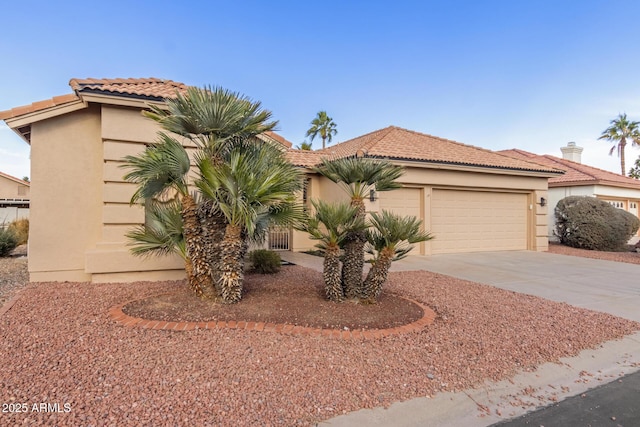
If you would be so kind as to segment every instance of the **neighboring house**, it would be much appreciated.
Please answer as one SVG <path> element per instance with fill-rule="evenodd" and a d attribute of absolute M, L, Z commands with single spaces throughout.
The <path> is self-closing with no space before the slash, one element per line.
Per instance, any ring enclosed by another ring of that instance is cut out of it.
<path fill-rule="evenodd" d="M 28 218 L 29 214 L 29 206 L 30 202 L 29 197 L 30 187 L 30 183 L 21 179 L 12 176 L 4 173 L 0 172 L 0 227 L 18 219 L 24 218 Z"/>
<path fill-rule="evenodd" d="M 30 216 L 30 277 L 32 281 L 87 281 L 96 282 L 168 279 L 184 277 L 183 262 L 176 257 L 138 258 L 131 255 L 124 235 L 131 227 L 144 222 L 143 205 L 128 205 L 136 186 L 123 181 L 122 160 L 124 156 L 138 154 L 157 138 L 158 125 L 140 114 L 150 104 L 161 104 L 164 99 L 186 89 L 183 83 L 152 79 L 72 79 L 69 84 L 75 93 L 0 112 L 0 117 L 31 146 L 32 209 Z M 493 250 L 547 250 L 547 208 L 540 205 L 540 200 L 547 197 L 547 180 L 562 173 L 556 169 L 482 149 L 394 127 L 389 127 L 317 152 L 293 150 L 290 143 L 277 134 L 269 133 L 265 139 L 282 144 L 292 162 L 305 169 L 308 175 L 305 197 L 338 200 L 346 197 L 337 185 L 313 173 L 311 168 L 324 157 L 360 156 L 389 159 L 406 167 L 402 189 L 377 194 L 367 207 L 369 211 L 389 209 L 423 218 L 426 228 L 435 234 L 435 240 L 421 244 L 415 251 L 420 254 Z M 301 250 L 310 248 L 315 244 L 303 233 L 284 230 L 271 246 L 280 249 Z"/>
<path fill-rule="evenodd" d="M 549 193 L 548 201 L 550 214 L 549 219 L 548 235 L 551 240 L 558 240 L 554 234 L 555 218 L 554 209 L 558 202 L 566 196 L 592 196 L 608 202 L 614 206 L 639 216 L 640 194 L 640 180 L 627 177 L 608 171 L 585 165 L 581 163 L 581 154 L 584 149 L 571 142 L 566 146 L 561 148 L 564 157 L 560 158 L 550 155 L 540 155 L 517 149 L 505 150 L 499 152 L 517 159 L 532 161 L 552 168 L 565 170 L 565 175 L 549 178 Z"/>

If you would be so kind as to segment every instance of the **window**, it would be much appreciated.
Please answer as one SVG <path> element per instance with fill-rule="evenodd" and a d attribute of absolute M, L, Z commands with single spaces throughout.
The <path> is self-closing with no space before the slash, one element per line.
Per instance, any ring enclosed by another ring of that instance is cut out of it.
<path fill-rule="evenodd" d="M 25 196 L 26 194 L 26 188 L 27 187 L 19 185 L 21 186 L 18 186 L 18 195 L 21 196 Z"/>
<path fill-rule="evenodd" d="M 624 202 L 620 201 L 608 201 L 606 202 L 613 206 L 620 209 L 624 209 Z"/>

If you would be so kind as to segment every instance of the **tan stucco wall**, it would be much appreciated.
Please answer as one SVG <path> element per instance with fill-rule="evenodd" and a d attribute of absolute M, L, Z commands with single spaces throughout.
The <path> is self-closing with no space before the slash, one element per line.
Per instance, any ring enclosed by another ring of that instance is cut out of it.
<path fill-rule="evenodd" d="M 13 180 L 0 175 L 0 199 L 22 199 L 29 200 L 30 189 L 29 185 L 21 184 Z"/>
<path fill-rule="evenodd" d="M 153 141 L 158 129 L 154 123 L 142 116 L 139 109 L 90 104 L 89 108 L 58 117 L 34 123 L 31 136 L 32 188 L 29 272 L 32 281 L 66 280 L 95 282 L 170 279 L 184 277 L 183 264 L 179 257 L 143 258 L 131 256 L 125 235 L 133 226 L 144 222 L 144 209 L 138 205 L 128 205 L 136 186 L 123 181 L 126 170 L 119 167 L 125 155 L 138 153 L 145 149 L 145 144 Z"/>
<path fill-rule="evenodd" d="M 99 107 L 92 107 L 75 113 L 37 122 L 32 125 L 31 146 L 31 197 L 29 259 L 29 269 L 32 281 L 63 280 L 87 281 L 92 278 L 85 271 L 85 252 L 88 247 L 94 245 L 100 236 L 101 226 L 100 222 L 102 205 L 100 195 L 102 191 L 102 158 Z"/>

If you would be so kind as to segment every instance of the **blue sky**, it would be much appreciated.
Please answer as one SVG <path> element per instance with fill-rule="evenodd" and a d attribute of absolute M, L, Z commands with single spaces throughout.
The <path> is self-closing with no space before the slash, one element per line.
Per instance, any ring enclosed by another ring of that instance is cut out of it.
<path fill-rule="evenodd" d="M 638 54 L 640 1 L 591 1 L 331 1 L 317 2 L 295 1 L 212 1 L 190 2 L 160 1 L 56 2 L 23 0 L 4 7 L 0 16 L 2 64 L 0 68 L 0 111 L 70 92 L 68 81 L 72 78 L 158 77 L 196 85 L 220 85 L 261 101 L 280 122 L 279 133 L 299 145 L 317 111 L 326 110 L 339 127 L 334 144 L 392 124 L 494 150 L 518 148 L 538 153 L 560 155 L 559 147 L 572 140 L 585 148 L 582 162 L 619 173 L 618 157 L 608 157 L 608 144 L 596 138 L 621 111 L 640 122 L 640 58 Z M 29 174 L 29 147 L 3 124 L 0 128 L 0 171 L 21 177 Z M 627 148 L 628 166 L 640 153 L 640 148 Z"/>

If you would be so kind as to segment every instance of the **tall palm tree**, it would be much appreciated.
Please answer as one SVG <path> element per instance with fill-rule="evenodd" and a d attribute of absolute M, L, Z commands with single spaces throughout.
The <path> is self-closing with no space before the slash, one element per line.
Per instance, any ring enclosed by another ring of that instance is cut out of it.
<path fill-rule="evenodd" d="M 340 261 L 341 247 L 348 234 L 355 231 L 363 231 L 365 227 L 364 221 L 356 215 L 357 208 L 346 203 L 336 204 L 331 204 L 321 201 L 312 200 L 315 214 L 298 229 L 309 233 L 312 239 L 320 241 L 316 246 L 324 252 L 323 271 L 323 277 L 326 297 L 330 300 L 335 302 L 342 301 L 345 295 L 342 287 Z"/>
<path fill-rule="evenodd" d="M 430 233 L 420 230 L 421 221 L 415 217 L 403 217 L 383 209 L 382 214 L 372 213 L 370 221 L 372 227 L 367 230 L 368 252 L 373 254 L 372 265 L 364 282 L 361 300 L 367 303 L 375 303 L 381 292 L 383 286 L 387 279 L 389 270 L 392 262 L 406 257 L 416 243 L 433 239 Z"/>
<path fill-rule="evenodd" d="M 301 172 L 286 160 L 282 151 L 273 145 L 253 140 L 232 148 L 227 152 L 224 161 L 216 164 L 208 154 L 202 153 L 197 156 L 197 164 L 200 176 L 196 181 L 196 185 L 202 193 L 224 217 L 226 224 L 223 237 L 219 246 L 222 257 L 219 262 L 220 274 L 215 284 L 224 302 L 233 303 L 239 301 L 242 297 L 244 258 L 250 238 L 259 239 L 269 222 L 277 221 L 281 224 L 294 222 L 303 217 L 303 208 L 296 203 L 295 193 L 302 189 L 302 181 Z"/>
<path fill-rule="evenodd" d="M 618 118 L 611 120 L 610 125 L 601 135 L 598 139 L 612 141 L 615 143 L 610 150 L 609 155 L 612 155 L 616 148 L 621 164 L 621 173 L 624 177 L 626 173 L 625 164 L 625 148 L 629 140 L 634 145 L 640 145 L 640 122 L 628 120 L 626 113 L 622 114 L 619 114 Z"/>
<path fill-rule="evenodd" d="M 210 296 L 213 289 L 213 283 L 203 256 L 204 248 L 201 241 L 202 232 L 197 214 L 197 205 L 195 199 L 189 192 L 188 175 L 190 168 L 190 160 L 186 149 L 174 138 L 165 133 L 160 132 L 156 143 L 137 156 L 126 156 L 122 167 L 131 170 L 124 176 L 124 180 L 137 184 L 138 188 L 131 198 L 131 205 L 143 200 L 174 198 L 181 207 L 186 259 L 188 262 L 186 266 L 190 288 L 199 296 Z M 133 239 L 141 234 L 133 233 Z"/>
<path fill-rule="evenodd" d="M 332 181 L 342 186 L 349 196 L 351 205 L 356 208 L 356 215 L 363 220 L 366 216 L 364 200 L 372 189 L 379 191 L 388 191 L 402 186 L 396 181 L 403 173 L 403 168 L 386 161 L 363 158 L 344 158 L 335 160 L 323 160 L 322 164 L 315 170 Z M 362 278 L 364 262 L 364 249 L 366 237 L 363 231 L 353 231 L 346 238 L 344 244 L 345 251 L 342 272 L 344 293 L 347 298 L 358 298 L 362 287 Z"/>
<path fill-rule="evenodd" d="M 311 121 L 311 125 L 306 134 L 312 141 L 319 135 L 322 140 L 322 149 L 326 148 L 326 142 L 331 142 L 333 136 L 337 135 L 337 126 L 333 119 L 327 115 L 326 111 L 319 111 L 316 117 Z"/>

